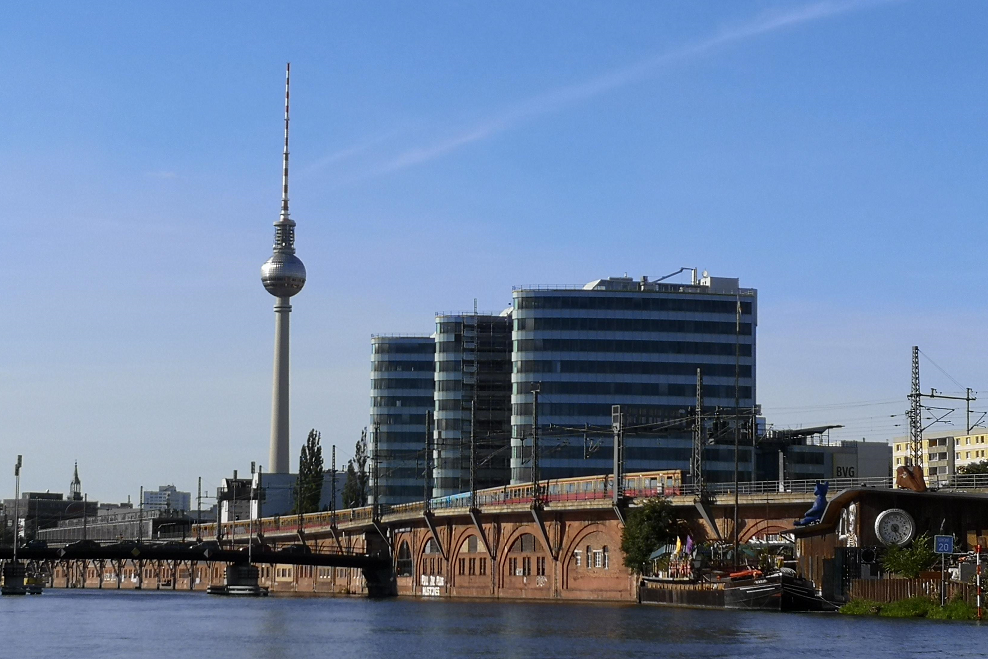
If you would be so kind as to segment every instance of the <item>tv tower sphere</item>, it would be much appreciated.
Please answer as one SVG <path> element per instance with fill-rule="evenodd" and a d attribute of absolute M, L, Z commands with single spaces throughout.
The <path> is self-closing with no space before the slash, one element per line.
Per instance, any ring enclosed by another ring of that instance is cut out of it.
<path fill-rule="evenodd" d="M 303 288 L 306 278 L 306 270 L 301 260 L 292 253 L 276 251 L 261 267 L 261 280 L 264 287 L 270 294 L 276 297 L 290 297 L 296 294 Z"/>

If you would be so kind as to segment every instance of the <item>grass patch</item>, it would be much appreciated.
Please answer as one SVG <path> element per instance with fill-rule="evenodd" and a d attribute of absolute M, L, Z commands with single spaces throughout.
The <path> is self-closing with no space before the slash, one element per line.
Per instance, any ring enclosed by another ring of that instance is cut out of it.
<path fill-rule="evenodd" d="M 840 607 L 839 612 L 843 614 L 852 615 L 877 615 L 882 605 L 880 603 L 864 599 L 853 600 Z"/>
<path fill-rule="evenodd" d="M 931 599 L 924 597 L 915 597 L 884 604 L 880 607 L 879 615 L 885 617 L 901 618 L 920 617 L 925 617 L 935 605 Z"/>
<path fill-rule="evenodd" d="M 957 620 L 974 620 L 977 616 L 977 608 L 973 605 L 968 603 L 962 599 L 958 598 L 953 600 L 943 607 L 935 606 L 926 616 L 932 619 Z"/>
<path fill-rule="evenodd" d="M 933 600 L 926 597 L 915 597 L 888 603 L 881 603 L 869 600 L 853 600 L 840 608 L 840 613 L 850 615 L 876 615 L 895 618 L 926 618 L 940 620 L 975 620 L 977 611 L 975 607 L 959 598 L 951 601 L 947 605 L 942 607 Z"/>

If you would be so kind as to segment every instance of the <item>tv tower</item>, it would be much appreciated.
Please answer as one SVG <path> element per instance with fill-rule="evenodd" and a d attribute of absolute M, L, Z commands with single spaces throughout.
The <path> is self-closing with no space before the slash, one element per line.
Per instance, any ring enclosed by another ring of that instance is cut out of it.
<path fill-rule="evenodd" d="M 280 217 L 274 223 L 275 231 L 273 254 L 261 267 L 261 280 L 265 289 L 277 299 L 274 306 L 275 318 L 275 333 L 270 451 L 268 473 L 289 473 L 289 321 L 291 309 L 290 299 L 303 288 L 306 277 L 305 266 L 295 254 L 294 244 L 296 223 L 290 219 L 288 189 L 289 155 L 289 104 L 290 62 L 286 67 L 285 120 L 285 133 L 283 159 L 283 188 Z"/>

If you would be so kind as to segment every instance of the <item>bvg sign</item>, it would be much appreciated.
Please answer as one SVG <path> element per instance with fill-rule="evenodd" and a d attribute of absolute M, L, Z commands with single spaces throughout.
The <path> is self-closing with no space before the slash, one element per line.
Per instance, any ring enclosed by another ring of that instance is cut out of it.
<path fill-rule="evenodd" d="M 844 455 L 838 453 L 833 456 L 834 462 L 834 476 L 837 478 L 856 478 L 857 464 L 856 456 L 852 455 Z"/>

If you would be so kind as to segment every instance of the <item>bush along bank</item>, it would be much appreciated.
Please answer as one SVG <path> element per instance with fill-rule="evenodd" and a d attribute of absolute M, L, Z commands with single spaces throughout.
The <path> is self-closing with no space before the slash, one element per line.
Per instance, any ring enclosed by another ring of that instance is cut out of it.
<path fill-rule="evenodd" d="M 952 600 L 945 606 L 941 606 L 931 598 L 923 597 L 914 597 L 887 603 L 882 603 L 869 600 L 853 600 L 840 608 L 840 613 L 850 615 L 874 615 L 897 618 L 923 618 L 943 620 L 977 620 L 977 608 L 961 599 Z"/>

